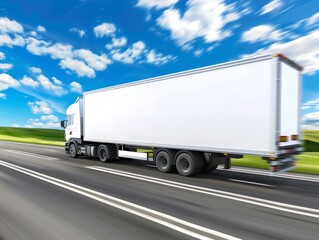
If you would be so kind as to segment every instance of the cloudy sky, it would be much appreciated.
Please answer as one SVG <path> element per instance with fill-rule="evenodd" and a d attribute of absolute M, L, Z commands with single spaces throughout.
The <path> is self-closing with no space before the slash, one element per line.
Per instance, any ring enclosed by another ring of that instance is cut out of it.
<path fill-rule="evenodd" d="M 256 54 L 283 53 L 305 67 L 303 78 L 303 128 L 308 129 L 319 129 L 319 0 L 313 0 L 235 0 L 120 0 L 54 0 L 50 1 L 36 0 L 0 0 L 0 126 L 39 127 L 51 128 L 59 126 L 59 121 L 64 119 L 65 110 L 82 92 L 113 85 L 238 59 Z"/>

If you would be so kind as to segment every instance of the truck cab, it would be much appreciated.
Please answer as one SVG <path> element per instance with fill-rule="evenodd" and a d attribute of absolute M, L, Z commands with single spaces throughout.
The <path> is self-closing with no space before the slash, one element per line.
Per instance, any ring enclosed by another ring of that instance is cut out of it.
<path fill-rule="evenodd" d="M 66 145 L 65 143 L 66 152 L 70 153 L 69 150 L 70 143 L 74 143 L 76 147 L 77 143 L 81 142 L 83 129 L 82 124 L 83 115 L 82 114 L 82 97 L 79 97 L 76 101 L 76 102 L 72 104 L 67 108 L 66 113 L 66 119 L 62 121 L 61 120 L 61 125 L 65 130 L 65 137 Z"/>

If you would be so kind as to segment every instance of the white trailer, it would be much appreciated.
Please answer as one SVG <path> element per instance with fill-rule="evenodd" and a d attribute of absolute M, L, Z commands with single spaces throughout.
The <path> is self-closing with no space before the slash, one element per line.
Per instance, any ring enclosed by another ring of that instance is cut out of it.
<path fill-rule="evenodd" d="M 301 67 L 281 54 L 250 58 L 167 75 L 87 92 L 66 110 L 66 120 L 61 122 L 61 126 L 65 127 L 66 142 L 65 147 L 67 153 L 74 157 L 82 154 L 99 158 L 103 162 L 117 157 L 124 151 L 137 151 L 137 149 L 152 149 L 155 162 L 158 169 L 163 172 L 168 172 L 176 168 L 181 175 L 189 176 L 202 171 L 212 171 L 220 164 L 224 164 L 225 168 L 230 168 L 230 158 L 239 158 L 245 155 L 253 155 L 260 156 L 270 164 L 270 171 L 275 172 L 291 169 L 295 163 L 293 156 L 301 151 L 300 111 L 301 95 Z"/>

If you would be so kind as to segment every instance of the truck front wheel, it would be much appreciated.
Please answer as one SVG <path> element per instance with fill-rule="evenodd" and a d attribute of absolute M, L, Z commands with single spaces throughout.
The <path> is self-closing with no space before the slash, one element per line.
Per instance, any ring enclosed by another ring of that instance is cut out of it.
<path fill-rule="evenodd" d="M 203 160 L 202 155 L 191 152 L 183 152 L 179 154 L 178 155 L 176 159 L 176 168 L 180 175 L 185 176 L 191 176 L 195 174 L 199 173 L 203 165 Z"/>
<path fill-rule="evenodd" d="M 171 172 L 174 168 L 173 161 L 173 157 L 169 153 L 164 150 L 161 150 L 157 152 L 155 159 L 156 165 L 159 171 L 167 173 L 167 172 Z"/>
<path fill-rule="evenodd" d="M 72 142 L 69 146 L 69 152 L 72 158 L 77 158 L 78 157 L 76 145 L 73 143 Z"/>

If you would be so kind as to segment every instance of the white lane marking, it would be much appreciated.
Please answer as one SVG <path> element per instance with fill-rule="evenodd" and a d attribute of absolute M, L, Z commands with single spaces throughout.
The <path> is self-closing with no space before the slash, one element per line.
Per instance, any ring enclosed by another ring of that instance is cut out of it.
<path fill-rule="evenodd" d="M 264 207 L 278 210 L 282 211 L 296 214 L 310 217 L 319 218 L 319 209 L 310 208 L 289 204 L 258 198 L 253 197 L 224 191 L 206 188 L 193 185 L 186 184 L 178 182 L 146 176 L 118 170 L 96 166 L 86 166 L 86 168 L 99 171 L 104 172 L 111 174 L 130 178 L 158 184 L 168 186 L 175 188 L 186 190 L 200 193 L 219 197 L 233 200 L 251 204 Z"/>
<path fill-rule="evenodd" d="M 167 227 L 182 233 L 198 239 L 209 240 L 213 239 L 209 235 L 217 236 L 218 237 L 229 240 L 240 240 L 239 238 L 214 230 L 195 224 L 186 221 L 142 206 L 99 192 L 68 182 L 28 169 L 0 160 L 0 165 L 30 176 L 52 184 L 69 190 L 114 207 L 133 214 L 160 224 Z"/>
<path fill-rule="evenodd" d="M 244 183 L 249 184 L 261 186 L 271 187 L 275 187 L 272 185 L 271 185 L 255 182 L 247 181 L 236 179 L 228 179 L 228 180 L 236 182 Z"/>
<path fill-rule="evenodd" d="M 5 149 L 4 151 L 17 154 L 31 157 L 44 159 L 49 160 L 58 160 L 58 158 L 51 157 L 43 155 L 35 154 L 36 153 L 24 152 L 15 150 L 11 150 Z"/>
<path fill-rule="evenodd" d="M 284 178 L 298 180 L 304 181 L 319 182 L 319 178 L 317 177 L 311 177 L 299 175 L 296 175 L 283 173 L 272 177 Z M 265 172 L 256 170 L 244 169 L 235 168 L 231 169 L 224 169 L 218 168 L 218 170 L 233 172 L 237 172 L 251 174 L 261 175 L 266 176 L 270 176 L 269 172 Z"/>

